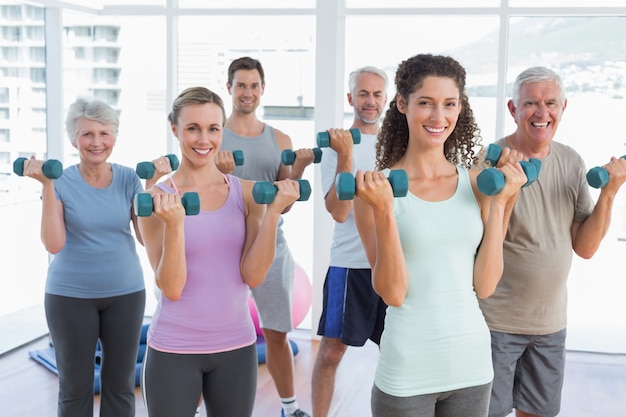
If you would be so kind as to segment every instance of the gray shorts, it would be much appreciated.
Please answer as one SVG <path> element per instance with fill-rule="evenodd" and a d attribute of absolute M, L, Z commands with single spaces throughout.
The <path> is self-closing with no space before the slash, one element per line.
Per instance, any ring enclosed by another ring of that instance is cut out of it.
<path fill-rule="evenodd" d="M 467 417 L 485 417 L 487 412 L 492 383 L 471 387 L 440 393 L 426 394 L 407 397 L 398 397 L 387 394 L 374 385 L 371 394 L 371 403 L 372 415 L 378 417 L 456 417 L 460 416 Z"/>
<path fill-rule="evenodd" d="M 251 290 L 256 306 L 259 317 L 259 323 L 261 328 L 265 328 L 276 331 L 287 333 L 293 330 L 292 304 L 293 300 L 294 286 L 295 264 L 286 241 L 283 235 L 279 234 L 273 263 L 264 281 L 258 286 Z"/>
<path fill-rule="evenodd" d="M 494 370 L 494 379 L 489 411 L 489 417 L 504 417 L 509 415 L 514 408 L 524 412 L 545 417 L 554 417 L 560 412 L 561 394 L 564 378 L 566 329 L 547 335 L 518 335 L 491 331 L 492 343 L 492 354 Z"/>

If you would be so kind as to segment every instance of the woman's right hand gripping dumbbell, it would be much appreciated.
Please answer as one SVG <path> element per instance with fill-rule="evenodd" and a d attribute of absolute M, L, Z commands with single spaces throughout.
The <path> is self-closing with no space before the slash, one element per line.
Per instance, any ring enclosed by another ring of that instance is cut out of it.
<path fill-rule="evenodd" d="M 374 213 L 393 213 L 393 204 L 394 196 L 392 186 L 387 176 L 382 171 L 364 171 L 358 170 L 355 176 L 355 182 L 356 196 L 366 204 L 371 207 Z"/>
<path fill-rule="evenodd" d="M 273 199 L 274 200 L 267 204 L 267 212 L 274 211 L 280 214 L 289 206 L 291 205 L 300 198 L 300 184 L 298 180 L 284 179 L 279 181 L 275 181 L 273 184 L 276 191 Z"/>
<path fill-rule="evenodd" d="M 162 221 L 167 226 L 172 226 L 183 225 L 186 214 L 186 210 L 181 197 L 177 194 L 163 192 L 157 188 L 152 188 L 145 193 L 152 195 L 152 214 Z"/>

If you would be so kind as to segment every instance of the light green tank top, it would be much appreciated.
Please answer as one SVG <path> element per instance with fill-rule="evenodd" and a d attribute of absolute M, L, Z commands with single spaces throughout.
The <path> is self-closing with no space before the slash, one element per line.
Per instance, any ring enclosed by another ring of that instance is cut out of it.
<path fill-rule="evenodd" d="M 380 357 L 375 377 L 375 385 L 387 394 L 402 397 L 447 391 L 486 384 L 493 379 L 489 330 L 481 313 L 473 286 L 473 268 L 475 255 L 483 234 L 481 212 L 472 190 L 467 169 L 459 165 L 457 189 L 453 196 L 445 201 L 435 202 L 424 201 L 411 194 L 394 200 L 394 208 L 409 274 L 409 289 L 402 307 L 388 307 L 380 349 Z"/>

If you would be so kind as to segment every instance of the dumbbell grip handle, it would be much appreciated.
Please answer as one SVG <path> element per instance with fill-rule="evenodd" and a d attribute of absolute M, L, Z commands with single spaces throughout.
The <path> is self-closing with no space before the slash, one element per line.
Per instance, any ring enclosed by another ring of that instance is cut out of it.
<path fill-rule="evenodd" d="M 255 202 L 259 204 L 271 204 L 274 200 L 275 196 L 278 191 L 278 187 L 270 182 L 261 181 L 255 183 L 252 191 Z M 297 201 L 305 201 L 309 199 L 311 192 L 310 183 L 305 179 L 298 179 L 300 191 L 300 196 Z"/>
<path fill-rule="evenodd" d="M 289 149 L 285 149 L 281 154 L 281 162 L 285 165 L 294 165 L 296 158 L 296 154 L 293 150 Z M 314 156 L 314 163 L 320 163 L 322 156 L 322 150 L 319 148 L 313 148 Z"/>
<path fill-rule="evenodd" d="M 588 184 L 594 188 L 602 188 L 606 186 L 610 180 L 608 172 L 604 167 L 599 166 L 593 168 L 589 170 L 586 176 Z M 626 154 L 620 157 L 626 160 Z"/>
<path fill-rule="evenodd" d="M 156 169 L 153 163 L 149 161 L 144 161 L 146 162 L 141 162 L 137 164 L 136 168 L 136 172 L 141 179 L 149 179 L 153 177 L 155 173 Z M 172 154 L 165 155 L 169 160 L 172 171 L 175 171 L 179 166 L 179 161 L 176 155 Z"/>
<path fill-rule="evenodd" d="M 317 145 L 319 148 L 328 147 L 330 146 L 330 136 L 328 131 L 321 131 L 323 132 L 318 132 L 317 137 Z M 351 128 L 350 131 L 354 144 L 359 144 L 361 140 L 361 131 L 357 128 Z"/>
<path fill-rule="evenodd" d="M 63 171 L 63 167 L 61 162 L 55 159 L 49 159 L 43 163 L 42 167 L 42 171 L 45 176 L 50 179 L 56 179 L 61 176 Z M 14 173 L 20 176 L 24 176 L 24 164 L 27 160 L 27 158 L 22 157 L 16 159 L 13 164 L 13 169 Z"/>
<path fill-rule="evenodd" d="M 138 193 L 134 199 L 134 209 L 135 215 L 142 217 L 149 217 L 154 211 L 154 207 L 153 196 L 149 193 Z M 185 210 L 186 215 L 197 215 L 200 211 L 200 202 L 198 193 L 194 192 L 185 192 L 181 198 L 181 203 Z"/>

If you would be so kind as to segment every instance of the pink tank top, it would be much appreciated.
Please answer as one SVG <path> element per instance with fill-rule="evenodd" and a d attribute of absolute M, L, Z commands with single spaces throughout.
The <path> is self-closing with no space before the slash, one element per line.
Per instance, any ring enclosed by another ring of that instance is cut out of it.
<path fill-rule="evenodd" d="M 197 215 L 187 216 L 185 220 L 185 253 L 187 265 L 187 281 L 179 301 L 173 301 L 161 296 L 148 332 L 148 345 L 157 350 L 175 353 L 212 353 L 229 351 L 256 343 L 256 333 L 248 305 L 249 288 L 243 281 L 240 270 L 240 261 L 246 234 L 245 213 L 240 180 L 228 174 L 225 178 L 230 187 L 225 204 L 214 212 L 202 211 Z M 175 190 L 162 183 L 156 185 L 166 192 L 175 194 Z"/>

